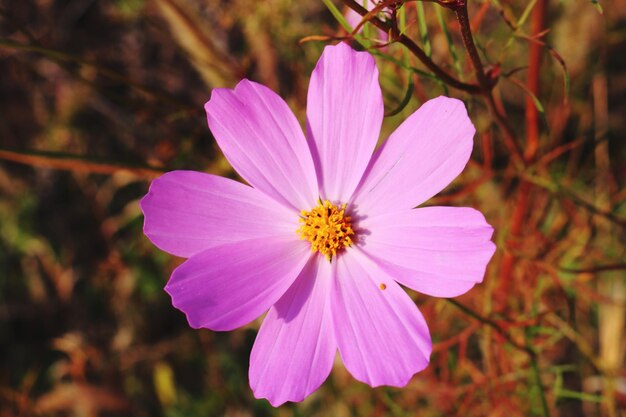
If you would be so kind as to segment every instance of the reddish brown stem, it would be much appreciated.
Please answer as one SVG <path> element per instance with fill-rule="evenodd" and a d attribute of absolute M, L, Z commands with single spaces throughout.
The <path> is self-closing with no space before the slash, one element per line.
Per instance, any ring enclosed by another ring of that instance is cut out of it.
<path fill-rule="evenodd" d="M 483 90 L 480 86 L 472 84 L 468 84 L 460 81 L 449 74 L 432 61 L 428 56 L 418 45 L 405 35 L 400 33 L 388 23 L 383 21 L 377 17 L 368 16 L 369 12 L 355 0 L 343 0 L 345 5 L 355 11 L 363 17 L 367 16 L 370 22 L 380 29 L 388 33 L 396 34 L 393 40 L 402 44 L 414 54 L 420 61 L 425 66 L 444 82 L 451 87 L 473 94 L 481 94 Z"/>
<path fill-rule="evenodd" d="M 527 135 L 526 147 L 524 153 L 524 157 L 525 161 L 530 162 L 534 159 L 537 153 L 539 145 L 539 112 L 533 101 L 532 97 L 527 94 L 525 108 Z M 542 48 L 542 44 L 535 42 L 531 42 L 529 46 L 529 68 L 527 82 L 528 90 L 537 97 L 540 89 L 540 68 Z M 532 36 L 537 36 L 542 32 L 545 12 L 545 0 L 539 0 L 532 12 L 531 31 Z"/>
<path fill-rule="evenodd" d="M 584 268 L 580 269 L 561 267 L 559 270 L 566 273 L 579 274 L 588 273 L 592 273 L 590 274 L 608 271 L 615 271 L 626 270 L 626 263 L 622 263 L 620 264 L 602 265 L 589 268 Z"/>
<path fill-rule="evenodd" d="M 97 174 L 105 174 L 110 175 L 115 173 L 124 171 L 141 177 L 150 178 L 155 178 L 163 174 L 166 171 L 151 167 L 126 166 L 111 162 L 93 161 L 87 160 L 80 156 L 61 155 L 57 154 L 31 151 L 27 152 L 0 148 L 0 160 L 4 160 L 29 165 L 34 167 L 90 173 Z"/>
<path fill-rule="evenodd" d="M 495 84 L 495 79 L 490 79 L 486 76 L 483 64 L 473 39 L 467 7 L 467 3 L 463 1 L 464 2 L 458 2 L 459 6 L 454 9 L 460 28 L 463 41 L 476 73 L 476 77 L 483 91 L 490 92 Z"/>
<path fill-rule="evenodd" d="M 488 77 L 486 73 L 474 41 L 470 24 L 466 1 L 457 1 L 446 4 L 446 6 L 455 12 L 460 28 L 463 41 L 482 91 L 488 108 L 503 135 L 504 143 L 509 151 L 514 162 L 520 169 L 523 165 L 522 154 L 516 141 L 514 132 L 503 113 L 496 107 L 493 95 L 493 89 L 498 79 Z"/>
<path fill-rule="evenodd" d="M 532 184 L 522 179 L 518 192 L 516 204 L 511 220 L 511 225 L 509 231 L 510 237 L 514 241 L 520 236 L 529 208 L 532 204 L 531 190 Z M 524 159 L 527 163 L 533 160 L 537 155 L 539 139 L 539 118 L 538 111 L 531 97 L 526 98 L 526 146 L 524 150 Z M 529 64 L 527 86 L 529 91 L 537 97 L 540 89 L 540 82 L 539 78 L 541 59 L 541 45 L 531 42 L 529 53 Z M 501 268 L 501 294 L 508 294 L 513 276 L 513 271 L 517 258 L 510 252 L 506 252 L 503 258 Z M 531 34 L 535 35 L 541 32 L 544 24 L 544 13 L 548 0 L 538 0 L 531 17 Z"/>

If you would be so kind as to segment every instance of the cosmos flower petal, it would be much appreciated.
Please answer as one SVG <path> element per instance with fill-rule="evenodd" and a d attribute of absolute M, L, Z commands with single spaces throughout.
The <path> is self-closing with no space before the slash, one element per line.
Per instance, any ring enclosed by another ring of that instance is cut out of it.
<path fill-rule="evenodd" d="M 389 138 L 376 152 L 352 201 L 361 213 L 366 213 L 371 216 L 381 213 L 397 211 L 416 207 L 438 193 L 460 174 L 468 161 L 472 150 L 475 129 L 469 118 L 464 105 L 461 101 L 441 96 L 425 103 L 396 129 Z"/>
<path fill-rule="evenodd" d="M 453 297 L 464 293 L 482 280 L 488 263 L 495 251 L 495 245 L 490 240 L 493 230 L 479 211 L 465 207 L 426 207 L 365 219 L 362 226 L 368 229 L 368 235 L 363 238 L 362 250 L 386 272 L 400 283 L 419 292 L 434 296 L 445 297 Z"/>
<path fill-rule="evenodd" d="M 321 197 L 333 201 L 348 201 L 360 180 L 376 145 L 381 128 L 384 109 L 381 90 L 378 80 L 378 71 L 373 57 L 368 53 L 355 51 L 343 42 L 333 46 L 326 47 L 311 77 L 308 93 L 307 114 L 307 138 L 316 166 Z"/>
<path fill-rule="evenodd" d="M 144 214 L 144 233 L 157 247 L 176 256 L 189 257 L 203 250 L 222 244 L 266 236 L 275 236 L 279 235 L 292 236 L 297 224 L 294 212 L 277 203 L 261 192 L 241 183 L 225 178 L 193 171 L 173 171 L 163 175 L 152 182 L 149 192 L 141 201 L 141 208 Z"/>
<path fill-rule="evenodd" d="M 271 308 L 262 325 L 251 353 L 249 374 L 250 384 L 257 398 L 267 398 L 275 408 L 287 401 L 300 401 L 317 389 L 326 379 L 331 371 L 337 347 L 335 339 L 330 308 L 331 266 L 318 254 L 306 265 L 298 278 L 283 297 Z"/>
<path fill-rule="evenodd" d="M 255 319 L 270 308 L 288 289 L 300 273 L 310 256 L 310 249 L 308 245 L 294 238 L 272 237 L 232 243 L 208 249 L 193 256 L 175 270 L 165 288 L 172 298 L 173 305 L 186 314 L 190 326 L 194 328 L 208 328 L 214 330 L 231 330 L 246 324 Z"/>
<path fill-rule="evenodd" d="M 362 22 L 363 18 L 361 15 L 352 9 L 349 8 L 344 15 L 345 19 L 352 28 L 355 28 Z M 389 36 L 387 32 L 376 27 L 372 25 L 372 29 L 369 30 L 375 30 L 375 37 L 381 42 L 387 43 L 389 39 Z M 366 6 L 365 6 L 369 12 L 376 7 L 376 0 L 369 0 Z M 363 26 L 359 32 L 363 32 Z"/>
<path fill-rule="evenodd" d="M 297 120 L 282 98 L 265 86 L 243 79 L 234 90 L 224 89 L 214 89 L 210 99 L 205 105 L 209 126 L 221 150 L 238 174 L 254 187 L 280 202 L 298 210 L 313 206 L 318 198 L 318 189 L 313 161 L 302 130 Z"/>
<path fill-rule="evenodd" d="M 344 256 L 338 257 L 336 263 L 336 278 L 332 296 L 332 307 L 336 335 L 339 351 L 346 368 L 355 378 L 372 386 L 388 385 L 400 387 L 406 385 L 414 374 L 424 369 L 428 364 L 432 347 L 431 340 L 426 322 L 414 303 L 399 285 L 384 274 L 357 249 L 353 249 Z"/>

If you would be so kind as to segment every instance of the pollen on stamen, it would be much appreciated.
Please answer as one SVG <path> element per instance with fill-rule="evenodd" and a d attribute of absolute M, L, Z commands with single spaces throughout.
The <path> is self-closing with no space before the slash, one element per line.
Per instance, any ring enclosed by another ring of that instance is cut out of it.
<path fill-rule="evenodd" d="M 319 252 L 329 260 L 342 250 L 352 244 L 355 233 L 352 227 L 352 218 L 346 215 L 346 204 L 338 206 L 326 200 L 309 211 L 302 210 L 299 221 L 301 225 L 297 232 L 303 240 L 308 240 L 311 244 L 311 250 L 314 252 Z"/>

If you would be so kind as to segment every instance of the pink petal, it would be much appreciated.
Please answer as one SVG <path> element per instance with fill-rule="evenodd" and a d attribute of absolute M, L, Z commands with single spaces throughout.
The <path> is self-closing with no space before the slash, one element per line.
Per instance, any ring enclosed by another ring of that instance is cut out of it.
<path fill-rule="evenodd" d="M 427 366 L 432 348 L 431 340 L 425 320 L 411 299 L 393 280 L 389 279 L 358 250 L 352 250 L 337 258 L 335 286 L 332 295 L 332 305 L 338 348 L 346 368 L 355 378 L 372 386 L 389 385 L 398 387 L 406 385 L 413 375 Z"/>
<path fill-rule="evenodd" d="M 209 127 L 222 151 L 235 170 L 251 185 L 284 204 L 300 210 L 314 206 L 319 196 L 312 158 L 300 126 L 294 115 L 283 100 L 268 88 L 247 80 L 242 80 L 234 90 L 224 89 L 214 89 L 211 98 L 205 105 Z"/>
<path fill-rule="evenodd" d="M 301 401 L 319 387 L 328 376 L 331 371 L 337 346 L 335 341 L 330 308 L 331 268 L 329 263 L 318 255 L 311 258 L 296 281 L 282 298 L 271 308 L 262 325 L 251 353 L 249 376 L 251 386 L 257 398 L 267 398 L 273 406 L 277 407 L 287 401 Z"/>
<path fill-rule="evenodd" d="M 152 182 L 149 192 L 141 201 L 141 207 L 144 214 L 144 233 L 159 248 L 172 254 L 183 257 L 189 257 L 203 250 L 222 244 L 266 236 L 291 236 L 298 227 L 298 213 L 284 207 L 261 192 L 250 187 L 232 180 L 204 173 L 189 171 L 174 171 L 165 174 Z"/>
<path fill-rule="evenodd" d="M 255 319 L 270 308 L 288 289 L 302 270 L 310 255 L 310 246 L 304 242 L 298 241 L 294 233 L 294 238 L 281 238 L 275 237 L 250 240 L 218 246 L 196 254 L 175 270 L 165 288 L 172 298 L 173 305 L 185 313 L 191 327 L 196 328 L 204 327 L 214 330 L 231 330 L 246 324 Z"/>
<path fill-rule="evenodd" d="M 346 20 L 352 28 L 356 28 L 360 24 L 363 19 L 363 17 L 352 9 L 348 9 L 344 15 Z M 382 42 L 388 42 L 389 36 L 387 32 L 380 29 L 376 28 L 372 25 L 372 29 L 376 31 L 376 37 Z M 376 5 L 376 0 L 370 0 L 366 6 L 367 10 L 371 11 Z M 362 28 L 359 32 L 363 32 Z"/>
<path fill-rule="evenodd" d="M 475 129 L 468 116 L 464 105 L 461 101 L 445 97 L 439 97 L 423 104 L 419 109 L 403 122 L 375 154 L 352 201 L 358 211 L 372 216 L 379 213 L 392 212 L 412 208 L 424 202 L 440 191 L 462 172 L 471 154 Z"/>
<path fill-rule="evenodd" d="M 493 230 L 479 211 L 464 207 L 426 207 L 365 219 L 361 225 L 369 231 L 360 244 L 362 250 L 393 278 L 402 284 L 419 292 L 434 296 L 445 297 L 453 297 L 464 293 L 483 280 L 486 267 L 495 250 L 495 245 L 490 240 Z"/>
<path fill-rule="evenodd" d="M 308 94 L 307 113 L 307 138 L 316 166 L 322 197 L 334 201 L 348 201 L 360 180 L 378 140 L 383 116 L 383 103 L 381 90 L 378 81 L 378 71 L 373 57 L 368 53 L 355 51 L 345 44 L 341 43 L 334 46 L 326 47 L 311 77 Z"/>

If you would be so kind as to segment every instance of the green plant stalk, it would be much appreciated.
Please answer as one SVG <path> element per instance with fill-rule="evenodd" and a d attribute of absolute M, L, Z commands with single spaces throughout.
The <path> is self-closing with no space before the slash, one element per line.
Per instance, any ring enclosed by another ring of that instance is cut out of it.
<path fill-rule="evenodd" d="M 427 55 L 427 56 L 431 57 L 432 53 L 432 48 L 430 42 L 424 7 L 422 2 L 417 2 L 416 6 L 418 21 L 418 25 L 420 36 L 423 46 L 424 51 Z"/>
<path fill-rule="evenodd" d="M 463 73 L 458 55 L 452 37 L 444 19 L 443 14 L 441 8 L 435 8 L 438 22 L 445 36 L 448 47 L 448 50 L 452 59 L 457 75 L 461 81 L 464 81 L 463 77 Z"/>
<path fill-rule="evenodd" d="M 525 333 L 527 338 L 526 342 L 526 346 L 529 351 L 534 352 L 530 356 L 530 363 L 534 382 L 539 389 L 539 395 L 542 409 L 543 417 L 550 417 L 550 412 L 541 379 L 541 376 L 538 364 L 536 352 L 532 349 L 528 342 L 528 327 Z"/>

